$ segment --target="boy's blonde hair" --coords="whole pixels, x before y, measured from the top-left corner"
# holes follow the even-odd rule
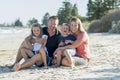
[[[64,23],[60,26],[62,27],[63,26],[68,26],[69,30],[70,30],[70,25],[68,23]]]

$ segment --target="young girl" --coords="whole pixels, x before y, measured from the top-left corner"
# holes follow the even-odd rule
[[[42,35],[42,29],[40,25],[41,24],[34,23],[32,26],[31,31],[31,35],[25,39],[23,43],[25,45],[20,46],[22,47],[21,52],[22,55],[25,60],[29,60],[28,59],[33,57],[34,55],[39,54],[40,54],[42,59],[41,59],[44,65],[44,68],[47,68],[47,61],[45,60],[47,60],[46,56],[48,55],[47,50],[45,46],[47,41],[47,35]],[[18,64],[14,64],[16,65],[13,67],[14,72],[15,71],[22,69],[20,66],[21,65],[17,63]],[[40,64],[36,63],[37,66],[40,66]],[[31,49],[27,47],[30,47],[31,45]],[[27,67],[22,67],[25,68]]]
[[[46,35],[42,35],[42,29],[40,25],[35,23],[35,25],[34,23],[31,30],[32,36],[31,34],[32,38],[32,41],[31,41],[33,48],[32,52],[35,54],[39,54],[40,53],[42,58],[43,64],[44,62],[44,67],[47,68],[47,66],[46,55],[48,55],[48,54],[47,50],[45,46],[47,41],[48,36]],[[45,50],[44,53],[40,51],[41,49],[42,48]],[[46,53],[46,54],[45,54],[45,53]]]
[[[70,33],[70,27],[67,23],[63,23],[60,29],[61,33],[61,37],[60,35],[58,40],[59,44],[59,47],[68,46],[66,45],[70,45],[77,39],[72,35]],[[56,49],[56,52],[55,50],[54,55],[56,59],[56,64],[53,66],[56,67],[60,66],[60,65],[62,58],[62,57],[66,56],[68,61],[71,65],[72,68],[73,66],[72,56],[75,56],[76,52],[76,49],[74,48],[70,49],[66,49],[67,51],[67,52],[64,50],[60,51],[62,50]]]

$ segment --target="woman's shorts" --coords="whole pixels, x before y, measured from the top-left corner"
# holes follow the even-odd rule
[[[76,49],[74,48],[70,49],[66,49],[66,51],[70,54],[72,55],[70,56],[75,56],[76,52]]]
[[[76,56],[73,56],[75,57],[71,57],[75,60],[75,64],[78,65],[85,65],[87,63],[87,59]]]

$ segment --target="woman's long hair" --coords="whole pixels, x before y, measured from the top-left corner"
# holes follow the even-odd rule
[[[70,23],[72,22],[76,22],[79,28],[78,27],[79,32],[85,32],[84,27],[83,29],[82,23],[80,19],[76,17],[72,17],[74,18],[71,18]]]

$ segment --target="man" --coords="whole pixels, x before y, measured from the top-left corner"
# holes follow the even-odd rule
[[[46,45],[48,52],[49,57],[53,58],[53,53],[58,46],[58,37],[60,34],[58,30],[57,29],[59,21],[57,16],[51,16],[48,20],[48,25],[47,23],[48,26],[43,28],[43,34],[44,34],[48,35],[48,39]],[[21,52],[23,52],[21,51],[25,49],[20,50],[22,49],[20,48],[19,48],[16,58],[14,65],[15,65],[13,69],[16,71],[22,69],[22,68],[26,68],[31,66],[37,62],[39,65],[39,61],[41,58],[40,54],[37,54],[35,55],[31,58],[27,60],[22,64],[20,64],[22,65],[18,64],[23,57]]]
[[[55,50],[58,46],[58,37],[60,34],[61,33],[57,30],[58,24],[59,21],[57,16],[51,16],[48,21],[48,27],[44,27],[43,30],[43,34],[49,35],[48,36],[48,38],[46,46],[50,57],[53,58],[53,54]]]

